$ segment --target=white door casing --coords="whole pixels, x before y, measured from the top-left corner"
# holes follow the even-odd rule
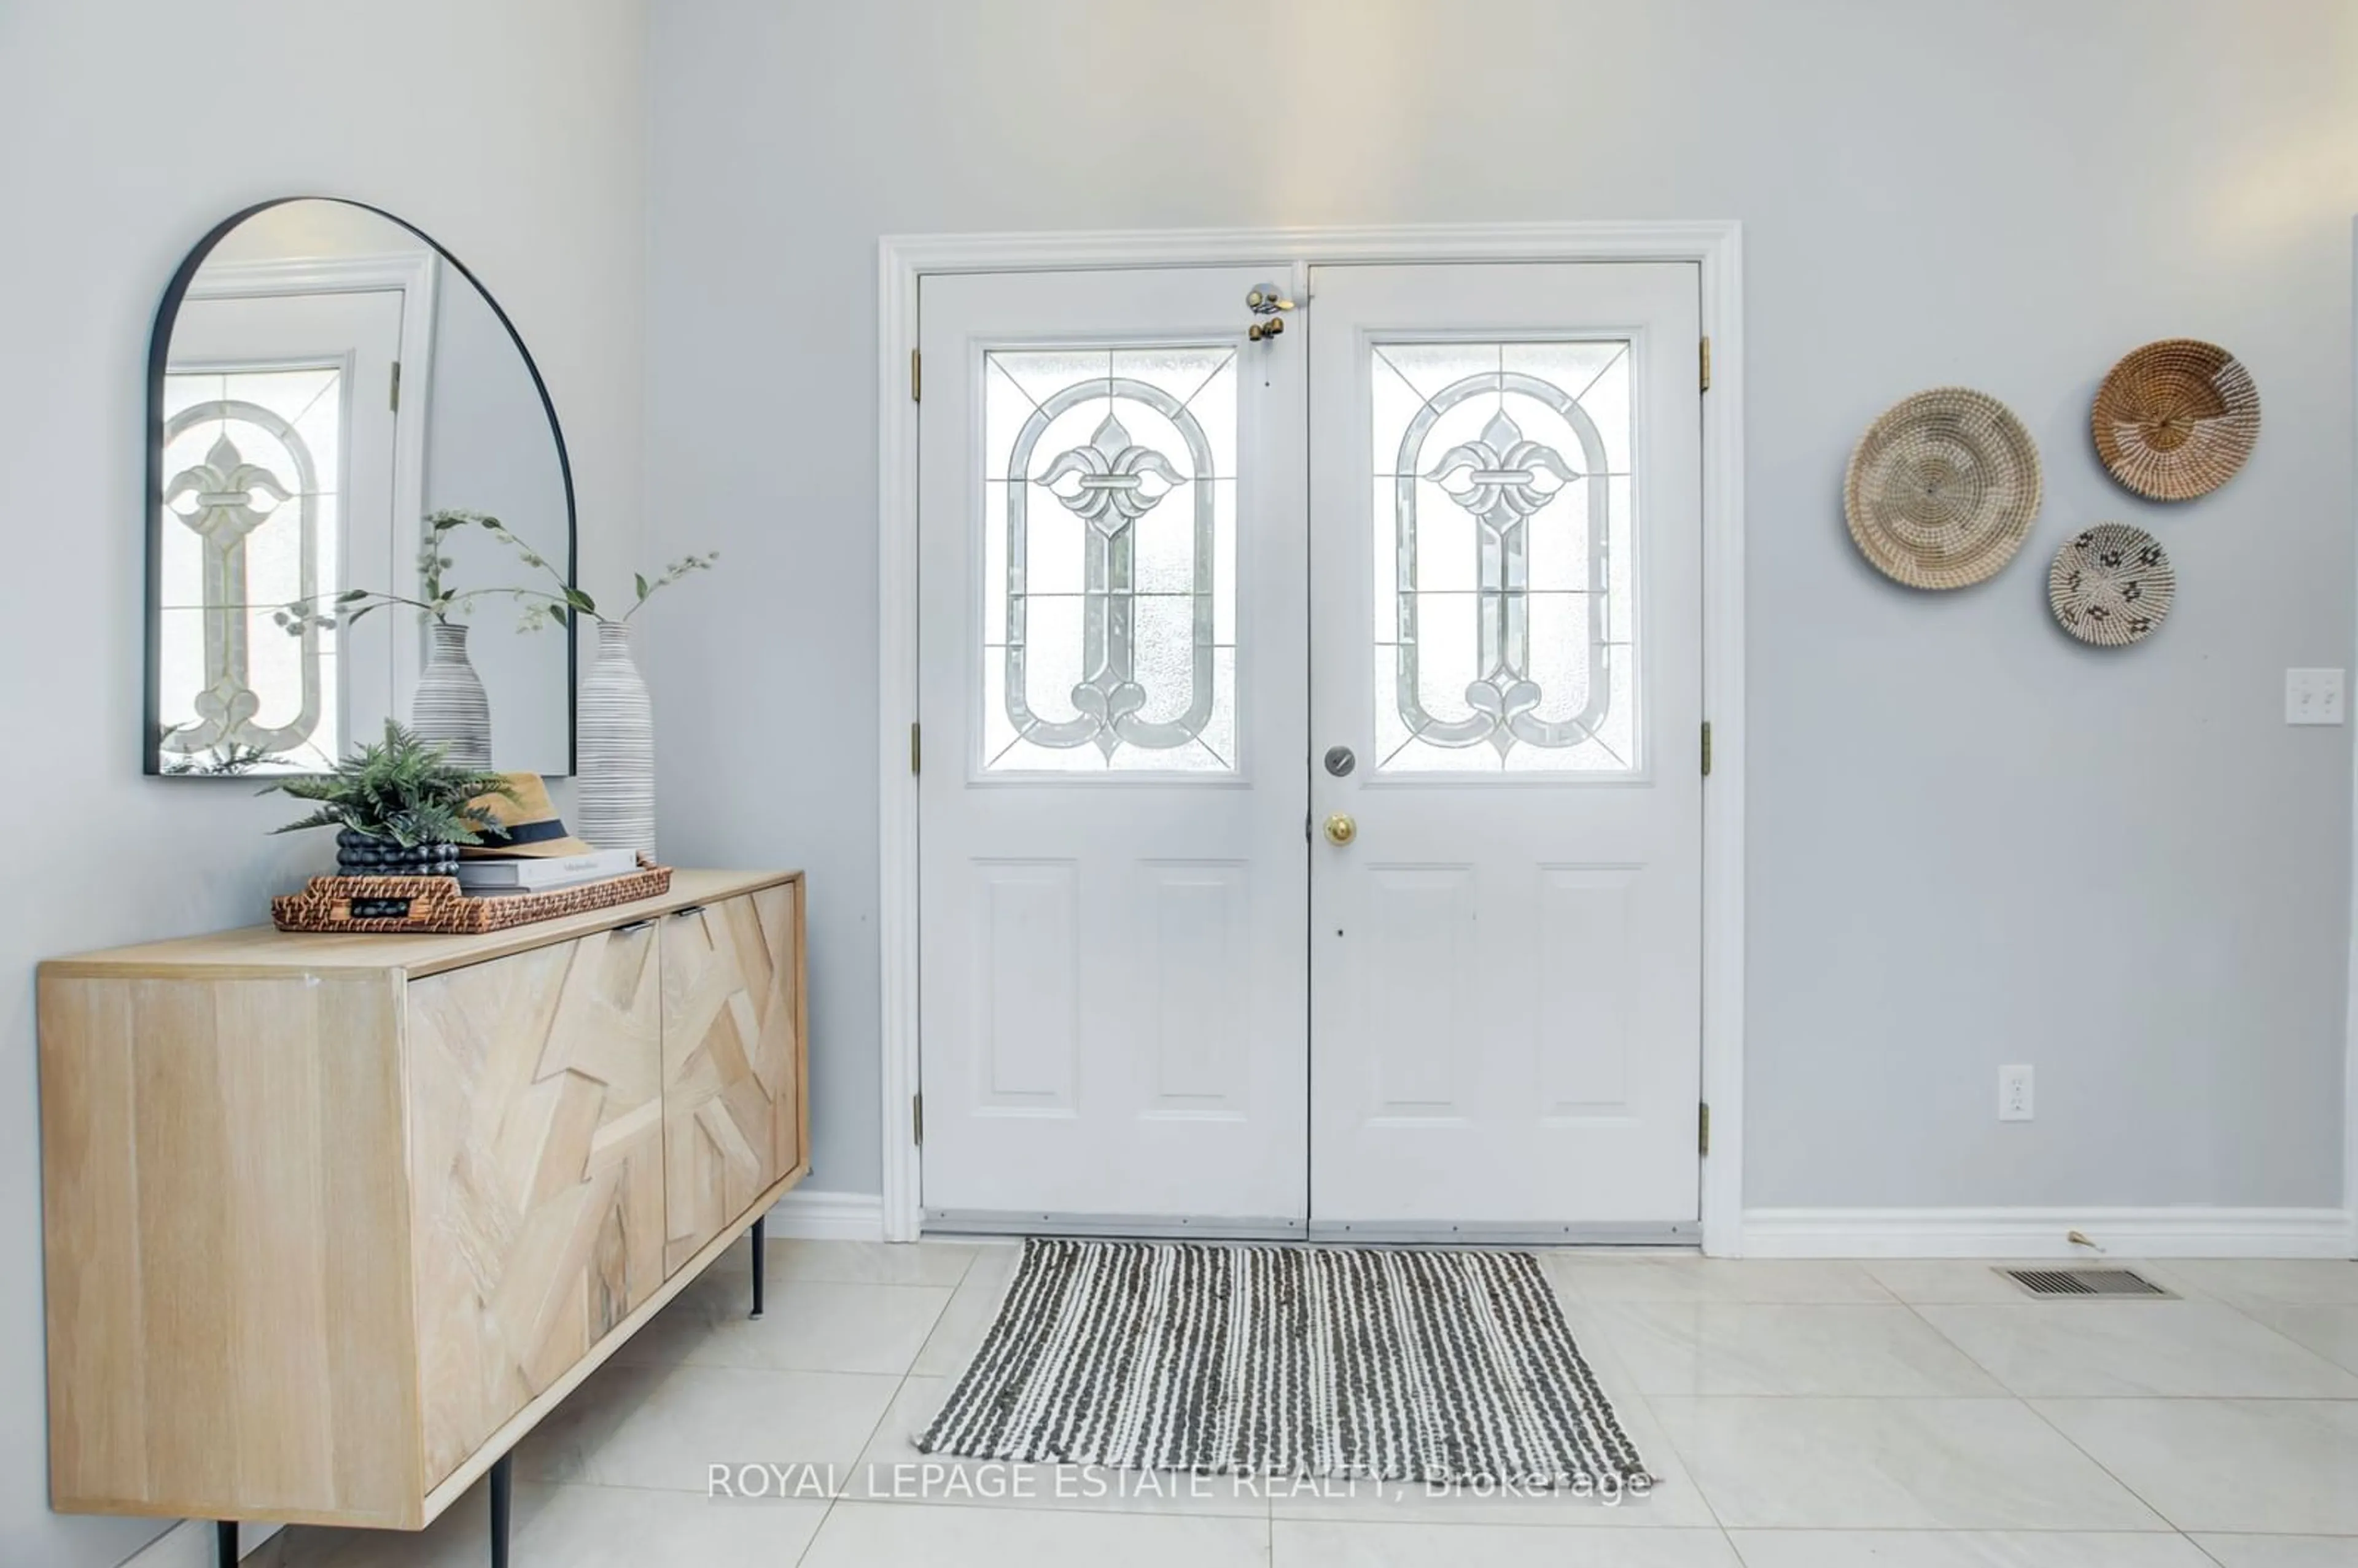
[[[1305,1201],[1304,735],[1303,392],[1298,342],[1248,343],[1249,269],[1183,268],[929,278],[923,288],[921,663],[925,1210],[970,1224],[1059,1215],[1171,1222],[1199,1217],[1252,1229],[1298,1226]]]
[[[919,417],[913,353],[919,344],[918,290],[969,273],[1244,265],[1258,277],[1289,278],[1304,299],[1311,265],[1427,262],[1685,261],[1697,268],[1713,372],[1701,412],[1705,690],[1716,755],[1704,811],[1704,1075],[1715,1128],[1703,1169],[1702,1228],[1704,1251],[1736,1256],[1742,1238],[1744,684],[1742,226],[1731,222],[1648,221],[1415,227],[888,236],[879,245],[880,669],[882,708],[880,784],[882,1180],[882,1230],[889,1239],[914,1239],[923,1222],[919,1144],[911,1116],[919,1082],[920,799],[905,730],[919,709]],[[930,418],[941,377],[929,361],[925,413]]]
[[[1357,765],[1314,775],[1314,816],[1354,819],[1356,838],[1314,843],[1312,1217],[1317,1229],[1651,1230],[1695,1222],[1701,1023],[1703,615],[1697,271],[1677,263],[1316,267],[1311,275],[1313,751],[1348,748]]]

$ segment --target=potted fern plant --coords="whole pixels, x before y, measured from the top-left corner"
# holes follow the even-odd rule
[[[502,774],[450,762],[445,746],[428,742],[389,719],[381,742],[362,745],[324,775],[288,777],[271,789],[316,805],[313,813],[274,832],[337,827],[338,871],[346,875],[455,875],[460,848],[500,835],[491,813],[476,802],[487,795],[514,799],[513,788]]]

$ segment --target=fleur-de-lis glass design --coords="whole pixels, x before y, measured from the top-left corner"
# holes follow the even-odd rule
[[[1190,404],[1205,386],[1234,383],[1233,351],[1208,348],[1160,351],[1166,364],[1192,364],[1195,392],[1184,396],[1156,380],[1114,373],[1121,351],[1104,351],[1097,373],[1034,396],[992,481],[1005,484],[1002,667],[998,690],[1003,741],[986,749],[985,769],[1071,769],[1094,752],[1092,765],[1232,771],[1233,760],[1206,735],[1217,712],[1233,716],[1233,671],[1215,633],[1217,488],[1234,480],[1218,472],[1212,437]],[[1044,496],[1082,523],[1076,564],[1062,536],[1033,525],[1033,510]],[[1017,352],[990,355],[985,374],[1006,376],[1059,356]],[[1040,462],[1044,438],[1086,416],[1087,436]],[[1043,591],[1052,574],[1061,587],[1077,577],[1078,593]],[[1161,548],[1142,546],[1140,529],[1151,524]],[[1060,645],[1076,632],[1079,646]]]
[[[169,524],[184,527],[200,541],[198,590],[202,623],[203,665],[192,704],[197,722],[177,729],[161,741],[167,751],[189,755],[245,748],[273,753],[290,751],[310,737],[321,716],[318,632],[307,631],[298,641],[298,695],[294,714],[278,725],[257,723],[265,701],[254,685],[249,635],[248,542],[292,503],[301,592],[308,600],[316,589],[317,533],[312,503],[317,488],[310,449],[291,424],[265,406],[243,400],[221,398],[192,405],[167,421],[166,447],[185,432],[216,428],[202,460],[184,466],[167,480],[161,502]],[[291,473],[258,459],[265,451],[282,454]]]
[[[1089,522],[1098,532],[1109,535],[1148,514],[1183,478],[1160,450],[1132,444],[1130,434],[1114,414],[1109,413],[1097,429],[1089,445],[1065,450],[1037,481],[1075,514]],[[1061,489],[1060,481],[1069,479],[1074,482]]]
[[[1379,451],[1390,442],[1390,528],[1378,523],[1378,583],[1388,578],[1396,624],[1378,633],[1378,661],[1392,713],[1379,716],[1379,769],[1459,769],[1478,764],[1462,753],[1487,748],[1492,768],[1589,771],[1630,765],[1601,734],[1615,697],[1614,658],[1632,651],[1607,636],[1614,608],[1612,481],[1605,435],[1580,396],[1548,376],[1509,367],[1514,344],[1389,346],[1421,369],[1451,367],[1429,395],[1377,345],[1370,373],[1421,395],[1412,414],[1376,412]],[[1617,389],[1627,387],[1626,347],[1617,343],[1536,348],[1522,362],[1587,360],[1596,379],[1621,365]],[[1420,527],[1420,509],[1437,492],[1471,519],[1472,528]],[[1534,567],[1543,541],[1558,577],[1535,588]],[[1464,433],[1487,404],[1477,435]],[[1464,373],[1486,358],[1498,368]],[[1433,556],[1470,550],[1471,560]],[[1585,551],[1585,574],[1570,558]],[[1444,427],[1459,438],[1435,440]]]
[[[166,501],[191,529],[211,542],[236,543],[265,521],[291,493],[272,470],[246,460],[226,432],[217,437],[203,463],[181,470],[167,489]],[[256,496],[266,497],[266,504],[255,505]]]
[[[1476,521],[1479,551],[1481,675],[1466,688],[1466,702],[1490,720],[1485,738],[1503,755],[1517,741],[1511,722],[1539,706],[1542,693],[1531,676],[1526,520],[1544,507],[1576,472],[1555,449],[1528,439],[1502,406],[1491,417],[1479,438],[1451,447],[1423,477],[1434,481]]]
[[[1092,529],[1087,548],[1088,579],[1085,592],[1083,678],[1069,693],[1076,709],[1095,722],[1087,739],[1109,757],[1124,740],[1123,729],[1145,704],[1148,693],[1135,677],[1134,609],[1130,592],[1135,543],[1130,526],[1152,510],[1184,478],[1160,450],[1134,444],[1117,415],[1108,412],[1088,444],[1063,451],[1036,481]]]

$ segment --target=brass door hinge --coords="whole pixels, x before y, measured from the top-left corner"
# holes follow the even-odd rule
[[[1710,338],[1704,335],[1700,341],[1700,390],[1706,392],[1710,389],[1712,381],[1712,346]]]
[[[921,1147],[924,1141],[924,1127],[922,1092],[912,1096],[912,1119],[913,1142]]]
[[[395,412],[399,410],[402,365],[398,360],[392,362],[389,381],[389,409]]]
[[[1713,766],[1713,730],[1711,722],[1706,719],[1701,724],[1701,774],[1706,778],[1711,774]]]
[[[1698,1152],[1700,1155],[1707,1156],[1710,1152],[1711,1134],[1711,1111],[1707,1103],[1699,1104]]]
[[[913,722],[910,727],[910,770],[913,774],[920,774],[922,759],[921,727],[920,723]]]
[[[922,402],[922,383],[921,352],[914,348],[911,354],[911,389],[913,402]]]

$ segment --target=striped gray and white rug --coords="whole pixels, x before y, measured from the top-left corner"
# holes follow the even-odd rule
[[[1183,1471],[1582,1488],[1638,1482],[1644,1466],[1574,1342],[1535,1259],[1530,1253],[1033,1240],[994,1325],[947,1403],[916,1444],[919,1451],[987,1459]]]

